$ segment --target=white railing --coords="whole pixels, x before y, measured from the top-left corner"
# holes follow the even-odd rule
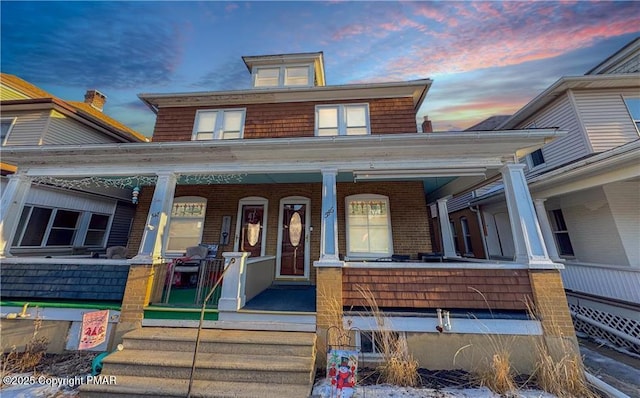
[[[640,304],[640,268],[601,265],[597,264],[577,263],[565,262],[565,268],[561,272],[563,283],[565,288],[575,291],[607,298],[615,299],[633,303]]]

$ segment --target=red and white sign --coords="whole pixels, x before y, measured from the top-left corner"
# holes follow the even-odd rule
[[[106,338],[109,315],[109,310],[103,310],[101,311],[89,312],[83,314],[82,329],[78,350],[90,349],[99,345],[105,342]]]

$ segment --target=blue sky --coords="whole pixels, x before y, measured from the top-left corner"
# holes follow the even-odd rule
[[[16,75],[64,99],[82,101],[86,89],[97,89],[107,96],[106,113],[146,135],[152,135],[155,116],[138,98],[136,94],[249,89],[249,74],[240,56],[324,51],[327,85],[433,78],[434,83],[419,113],[420,120],[427,113],[438,131],[464,129],[491,115],[513,113],[561,76],[582,74],[640,34],[640,2],[542,1],[387,2],[369,1],[224,2],[216,1],[188,2],[17,2],[2,0],[1,6],[0,63],[2,72]]]

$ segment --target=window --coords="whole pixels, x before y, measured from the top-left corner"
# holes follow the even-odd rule
[[[359,331],[357,334],[357,339],[356,344],[362,354],[372,357],[379,357],[385,352],[396,349],[403,341],[406,343],[404,332],[386,331]]]
[[[85,236],[84,243],[85,246],[102,246],[107,235],[107,229],[108,231],[110,217],[108,215],[98,214],[92,214],[90,219],[88,228]]]
[[[387,257],[393,254],[393,249],[389,203],[387,196],[377,195],[354,195],[346,198],[347,256],[354,258],[368,258]]]
[[[365,135],[370,134],[369,127],[369,112],[367,104],[352,104],[348,105],[320,105],[316,106],[316,136],[353,135]]]
[[[469,229],[468,219],[465,217],[461,217],[460,220],[462,228],[464,247],[465,245],[465,254],[469,255],[473,255],[473,248],[471,238],[470,227]]]
[[[561,209],[558,209],[550,211],[553,232],[558,250],[560,255],[565,256],[573,257],[574,253],[567,228]]]
[[[13,247],[46,247],[65,246],[69,247],[79,245],[103,247],[109,231],[111,219],[110,215],[55,208],[49,208],[27,205],[23,209],[12,244]]]
[[[168,236],[166,244],[166,253],[181,254],[185,252],[187,247],[196,246],[201,243],[206,207],[207,204],[206,199],[199,197],[179,197],[174,199],[168,231]]]
[[[542,150],[541,148],[529,154],[529,158],[530,164],[529,163],[530,168],[533,168],[544,164],[546,162],[545,161]]]
[[[308,65],[300,65],[296,66],[264,67],[256,68],[254,74],[254,87],[271,87],[294,86],[309,86],[311,81],[311,74],[312,68]]]
[[[624,98],[624,100],[630,115],[639,133],[640,133],[640,98]]]
[[[198,140],[229,139],[238,139],[243,137],[245,113],[245,109],[227,109],[223,110],[215,110],[197,111],[192,140]]]
[[[4,145],[9,134],[12,129],[13,126],[16,119],[14,118],[4,118],[0,119],[0,128],[1,126],[0,135],[0,145]]]

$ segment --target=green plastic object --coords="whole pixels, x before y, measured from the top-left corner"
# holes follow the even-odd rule
[[[122,344],[118,344],[118,345],[115,350],[114,350],[110,352],[104,352],[98,355],[93,359],[91,369],[92,367],[92,373],[91,371],[92,376],[96,376],[100,374],[102,370],[103,366],[103,360],[109,355],[118,351],[120,351],[124,348]]]

